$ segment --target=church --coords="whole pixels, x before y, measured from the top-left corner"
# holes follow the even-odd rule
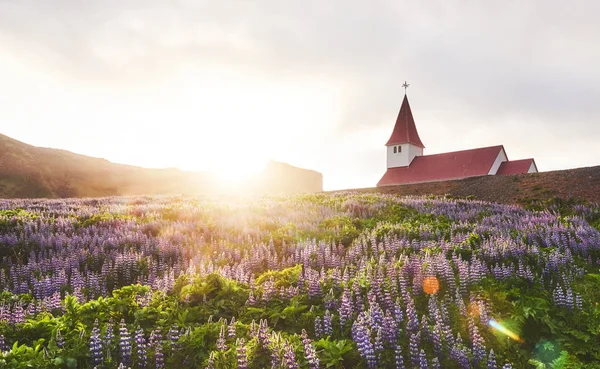
[[[387,160],[387,170],[383,176],[377,184],[378,187],[385,186],[451,180],[488,175],[504,175],[534,173],[538,171],[534,159],[508,160],[505,148],[501,145],[430,155],[424,155],[425,146],[420,139],[406,94],[405,95],[392,134],[386,144]],[[409,87],[406,83],[402,87]]]

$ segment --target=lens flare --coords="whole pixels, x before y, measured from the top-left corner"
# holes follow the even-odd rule
[[[424,278],[423,285],[423,289],[425,293],[430,294],[435,294],[439,291],[440,285],[438,279],[434,276],[429,276]]]
[[[495,329],[509,337],[514,340],[518,342],[522,341],[520,337],[515,333],[511,331],[499,323],[492,319],[489,321],[489,325]]]

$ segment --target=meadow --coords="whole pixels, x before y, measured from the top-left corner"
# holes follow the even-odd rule
[[[0,200],[0,368],[313,368],[462,368],[501,369],[518,368],[600,368],[600,205],[551,201],[522,207],[446,197],[399,197],[377,194],[344,193],[303,195],[280,198],[191,197],[119,197],[49,200]]]

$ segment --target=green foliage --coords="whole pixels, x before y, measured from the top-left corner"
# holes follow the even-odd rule
[[[324,338],[314,343],[317,349],[322,365],[326,368],[340,369],[352,367],[354,363],[360,361],[360,356],[359,358],[356,352],[356,345],[352,341],[346,340],[331,340],[328,338]]]
[[[88,227],[93,225],[104,224],[102,223],[110,224],[114,224],[120,221],[124,221],[133,220],[134,217],[126,215],[109,213],[108,211],[103,213],[98,213],[94,214],[90,217],[81,219],[80,223],[82,227]]]
[[[265,282],[271,280],[274,282],[275,288],[289,287],[298,282],[298,277],[302,270],[302,265],[296,265],[296,266],[279,270],[270,270],[260,275],[256,278],[256,284],[261,286]]]

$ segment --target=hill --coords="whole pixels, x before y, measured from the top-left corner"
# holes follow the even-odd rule
[[[357,189],[351,191],[395,194],[403,196],[412,195],[447,195],[463,197],[470,197],[481,200],[502,203],[511,203],[524,204],[536,201],[544,201],[556,198],[578,201],[600,203],[600,166],[544,172],[530,174],[485,176],[439,182],[433,182],[414,184]]]
[[[174,169],[150,169],[113,163],[103,159],[86,156],[62,150],[32,146],[0,134],[0,198],[18,198],[41,197],[51,198],[64,197],[96,197],[120,195],[157,194],[190,194],[218,192],[222,186],[214,176],[206,172],[191,172]],[[262,172],[245,182],[244,192],[257,192],[282,193],[322,191],[322,175],[315,171],[297,168],[287,164],[272,162]]]

